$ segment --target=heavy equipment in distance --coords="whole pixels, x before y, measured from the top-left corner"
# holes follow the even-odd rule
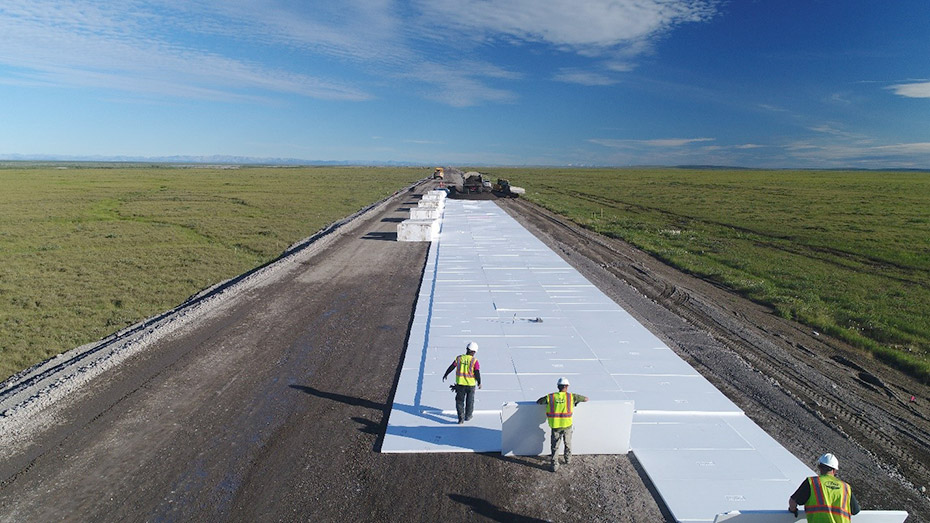
[[[445,172],[444,183],[449,192],[450,198],[469,199],[491,199],[495,197],[517,197],[525,192],[524,188],[512,186],[507,179],[499,178],[493,184],[489,175],[473,171],[466,172],[453,168],[446,168]]]

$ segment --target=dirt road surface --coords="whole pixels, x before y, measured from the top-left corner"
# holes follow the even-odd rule
[[[209,313],[158,339],[76,391],[42,409],[0,447],[0,521],[230,520],[329,521],[660,521],[667,518],[633,456],[579,456],[555,475],[540,460],[487,454],[380,454],[380,448],[428,245],[396,242],[395,228],[428,185],[398,196],[333,233],[322,247],[304,249],[259,283],[212,306]],[[621,243],[592,236],[520,200],[501,200],[500,204],[674,348],[792,452],[809,462],[826,449],[840,455],[842,476],[851,481],[864,507],[907,509],[913,521],[930,521],[930,502],[918,488],[930,485],[929,390],[853,351],[704,282],[676,272]]]

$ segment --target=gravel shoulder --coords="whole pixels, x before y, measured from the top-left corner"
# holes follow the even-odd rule
[[[428,245],[396,242],[396,227],[429,183],[362,214],[315,246],[300,250],[245,286],[222,296],[176,328],[153,336],[102,373],[54,400],[0,419],[0,521],[62,520],[328,520],[659,521],[667,518],[633,456],[580,456],[556,475],[547,471],[543,460],[486,454],[382,454],[378,452],[401,362]],[[843,472],[866,508],[904,508],[912,513],[911,521],[930,521],[930,503],[917,487],[930,484],[927,410],[930,392],[851,349],[778,318],[769,311],[667,267],[624,244],[591,235],[521,200],[498,200],[502,206],[673,347],[792,452],[807,462],[828,448],[844,459]]]

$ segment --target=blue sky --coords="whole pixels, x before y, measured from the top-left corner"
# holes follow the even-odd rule
[[[774,167],[930,168],[930,3],[926,0],[759,0],[704,1],[654,0],[345,0],[341,1],[183,0],[4,0],[0,7],[0,155],[129,156],[218,155],[315,160],[454,165],[656,165],[704,164]]]

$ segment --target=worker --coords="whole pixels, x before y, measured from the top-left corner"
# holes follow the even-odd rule
[[[788,510],[797,516],[799,504],[804,505],[807,522],[837,523],[841,522],[849,523],[851,516],[857,514],[860,510],[859,504],[852,492],[850,486],[836,477],[838,469],[838,460],[832,453],[826,453],[820,457],[817,464],[819,475],[807,478],[789,498],[789,505]]]
[[[547,405],[546,417],[550,430],[551,456],[550,470],[554,472],[558,470],[559,464],[557,458],[557,453],[560,442],[564,440],[564,460],[566,465],[570,463],[571,457],[571,445],[573,426],[573,410],[578,403],[586,402],[590,399],[581,395],[568,392],[570,381],[565,377],[560,377],[557,382],[558,392],[551,393],[538,399],[536,403]]]
[[[475,356],[479,346],[476,342],[472,341],[467,344],[465,353],[456,357],[441,379],[445,381],[448,375],[455,369],[456,408],[458,417],[458,425],[472,419],[474,407],[475,388],[481,389],[480,365]]]

